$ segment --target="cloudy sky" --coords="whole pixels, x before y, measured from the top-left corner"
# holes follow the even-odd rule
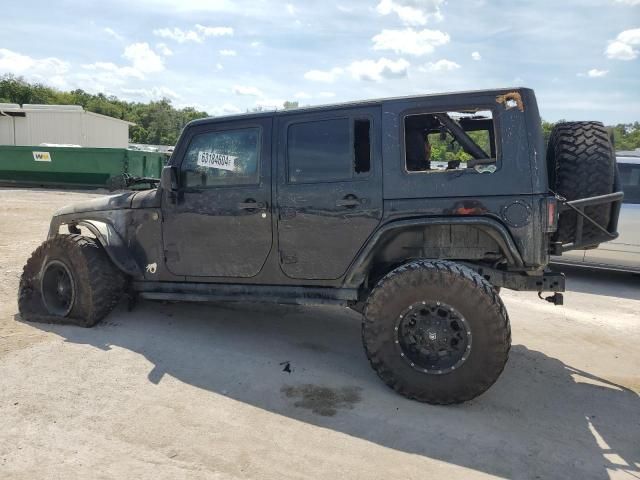
[[[194,106],[216,115],[240,112],[256,106],[280,107],[284,100],[296,100],[303,104],[319,104],[378,97],[525,85],[535,89],[544,119],[597,119],[612,123],[640,120],[640,0],[340,0],[336,2],[252,0],[105,0],[99,3],[76,0],[20,0],[3,4],[3,27],[0,33],[0,73],[11,73],[63,89],[81,88],[140,102],[167,96],[177,106]]]

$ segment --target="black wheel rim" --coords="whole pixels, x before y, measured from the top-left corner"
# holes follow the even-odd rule
[[[395,327],[395,342],[401,356],[409,363],[411,367],[425,374],[445,374],[461,367],[470,355],[472,342],[472,335],[471,330],[465,318],[455,309],[449,305],[438,301],[421,301],[411,305],[400,314]]]
[[[62,317],[67,316],[72,309],[75,297],[75,289],[73,279],[69,269],[62,261],[54,260],[48,263],[45,268],[42,277],[41,286],[42,298],[47,311],[51,314]]]

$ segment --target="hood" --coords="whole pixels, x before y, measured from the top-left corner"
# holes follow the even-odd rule
[[[136,196],[138,192],[125,192],[119,194],[100,197],[91,200],[80,202],[63,207],[55,212],[54,216],[64,215],[78,213],[125,209],[131,208],[131,206],[134,196]]]

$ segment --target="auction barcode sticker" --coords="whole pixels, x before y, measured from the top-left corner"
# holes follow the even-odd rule
[[[239,157],[208,151],[199,151],[197,159],[197,165],[212,168],[234,171],[235,169],[235,160]]]
[[[42,162],[50,162],[52,161],[51,156],[49,152],[45,152],[33,151],[33,157],[35,161]]]

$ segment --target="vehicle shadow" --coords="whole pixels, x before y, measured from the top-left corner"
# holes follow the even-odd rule
[[[144,302],[133,312],[116,311],[102,324],[92,329],[31,323],[35,327],[52,332],[75,344],[84,344],[108,351],[113,345],[139,353],[153,364],[147,380],[158,385],[167,374],[185,383],[279,414],[327,429],[331,429],[393,449],[508,478],[607,478],[607,471],[618,470],[640,477],[640,397],[637,393],[521,345],[514,345],[504,374],[486,394],[461,406],[438,407],[406,400],[385,387],[370,368],[361,347],[359,317],[347,309],[248,305],[191,305]]]
[[[640,300],[640,275],[630,273],[600,270],[568,266],[554,266],[553,270],[564,272],[566,276],[567,290],[576,292],[614,297],[633,300]]]

